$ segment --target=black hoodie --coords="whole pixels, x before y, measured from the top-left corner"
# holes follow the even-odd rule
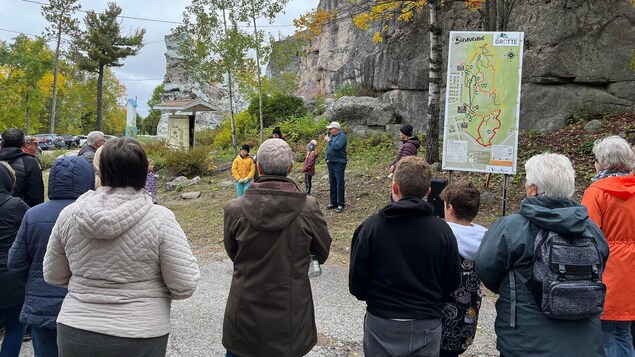
[[[367,310],[374,315],[384,318],[409,319],[441,319],[443,303],[460,284],[460,263],[456,239],[450,227],[441,219],[432,215],[433,211],[432,205],[417,197],[408,197],[386,206],[359,226],[353,236],[349,277],[349,290],[356,298],[367,301]]]
[[[41,168],[37,161],[34,157],[27,153],[22,152],[20,148],[12,147],[7,147],[0,150],[0,161],[7,161],[16,173],[16,182],[13,191],[13,196],[21,198],[25,203],[31,207],[44,202],[44,188]]]
[[[24,300],[24,281],[20,279],[16,276],[8,272],[7,266],[8,252],[15,239],[24,215],[29,208],[21,199],[11,196],[12,186],[12,181],[8,169],[4,166],[0,164],[0,310],[7,309],[22,304]]]

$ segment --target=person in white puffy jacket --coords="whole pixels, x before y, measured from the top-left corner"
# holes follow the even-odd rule
[[[102,187],[84,194],[62,211],[51,233],[44,260],[44,279],[49,284],[69,287],[57,321],[59,357],[92,356],[165,356],[170,328],[170,308],[172,299],[186,299],[194,293],[200,276],[199,268],[189,246],[185,235],[171,211],[152,202],[152,198],[144,189],[148,166],[146,154],[137,140],[126,138],[110,140],[104,145],[99,164]]]

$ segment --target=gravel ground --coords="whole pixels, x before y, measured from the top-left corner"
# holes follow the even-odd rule
[[[202,277],[198,289],[192,298],[180,301],[174,301],[172,305],[172,332],[169,340],[167,357],[195,357],[224,356],[225,350],[221,344],[223,315],[230,284],[232,267],[231,261],[223,258],[219,254],[216,261],[206,262],[201,268]],[[316,357],[362,356],[363,317],[365,312],[365,304],[357,300],[347,292],[348,268],[342,265],[323,265],[323,274],[319,277],[311,280],[315,303],[318,343],[307,356]],[[494,294],[486,290],[479,319],[480,324],[474,344],[463,356],[496,356],[494,328]],[[30,342],[23,344],[21,357],[33,356]]]

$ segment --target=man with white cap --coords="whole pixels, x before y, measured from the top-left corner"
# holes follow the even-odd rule
[[[330,133],[323,138],[327,142],[326,153],[326,158],[329,176],[330,190],[330,202],[326,209],[336,209],[336,213],[342,213],[345,206],[345,181],[344,176],[347,159],[347,136],[341,130],[341,125],[335,121],[326,126]]]

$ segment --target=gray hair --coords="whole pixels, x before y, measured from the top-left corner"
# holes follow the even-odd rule
[[[287,142],[281,139],[275,138],[266,140],[259,148],[257,154],[257,160],[259,165],[260,165],[264,175],[270,175],[287,177],[293,162],[293,154],[291,149]]]
[[[575,188],[575,172],[570,160],[564,155],[549,153],[533,156],[527,161],[525,165],[527,185],[535,184],[539,195],[554,198],[569,199],[573,196]]]
[[[100,131],[91,131],[87,136],[87,145],[91,146],[95,145],[97,141],[104,139],[104,133]]]
[[[602,170],[631,171],[634,166],[634,153],[632,148],[628,142],[619,136],[614,135],[606,138],[595,141],[593,149],[593,153],[597,162]]]

